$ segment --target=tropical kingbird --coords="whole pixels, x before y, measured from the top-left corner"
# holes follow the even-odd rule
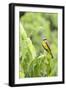
[[[50,47],[46,38],[44,37],[42,41],[42,45],[43,47],[51,56],[53,59],[53,55],[51,51]]]

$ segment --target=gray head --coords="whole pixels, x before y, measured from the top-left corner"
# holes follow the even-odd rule
[[[39,34],[42,40],[46,40],[46,38],[43,32],[45,30],[41,30],[38,32],[38,36]]]
[[[43,34],[41,37],[42,37],[42,40],[46,40],[46,38]]]

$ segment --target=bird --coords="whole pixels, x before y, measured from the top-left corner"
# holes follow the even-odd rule
[[[46,36],[43,36],[42,41],[42,45],[43,47],[51,56],[53,59],[53,55],[51,51],[50,47],[48,43],[48,40],[44,37]]]

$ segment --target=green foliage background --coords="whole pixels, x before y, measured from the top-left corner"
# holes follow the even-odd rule
[[[19,21],[20,25],[19,32],[20,36],[19,51],[19,60],[20,64],[19,67],[20,65],[19,70],[20,70],[19,72],[19,76],[20,78],[33,77],[41,77],[56,76],[58,72],[58,58],[57,60],[58,52],[58,14],[56,13],[42,13],[26,12],[24,15],[20,16],[20,23]],[[45,51],[41,44],[42,39],[41,35],[44,35],[47,39],[51,48],[51,50],[53,54],[54,58],[52,59],[50,55]]]

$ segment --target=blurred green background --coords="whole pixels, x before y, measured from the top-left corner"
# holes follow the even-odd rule
[[[20,11],[20,17],[19,17],[20,19],[19,24],[20,22],[19,31],[20,36],[19,41],[20,39],[19,48],[19,60],[20,64],[19,67],[20,65],[19,70],[19,78],[34,77],[44,77],[57,76],[58,70],[58,58],[57,60],[58,52],[58,14],[56,13],[41,13],[37,12],[39,13],[33,12],[25,12],[24,14]],[[54,58],[52,59],[48,53],[47,55],[47,53],[44,49],[41,44],[42,38],[41,36],[44,35],[47,39],[49,43],[51,50],[53,54]]]

